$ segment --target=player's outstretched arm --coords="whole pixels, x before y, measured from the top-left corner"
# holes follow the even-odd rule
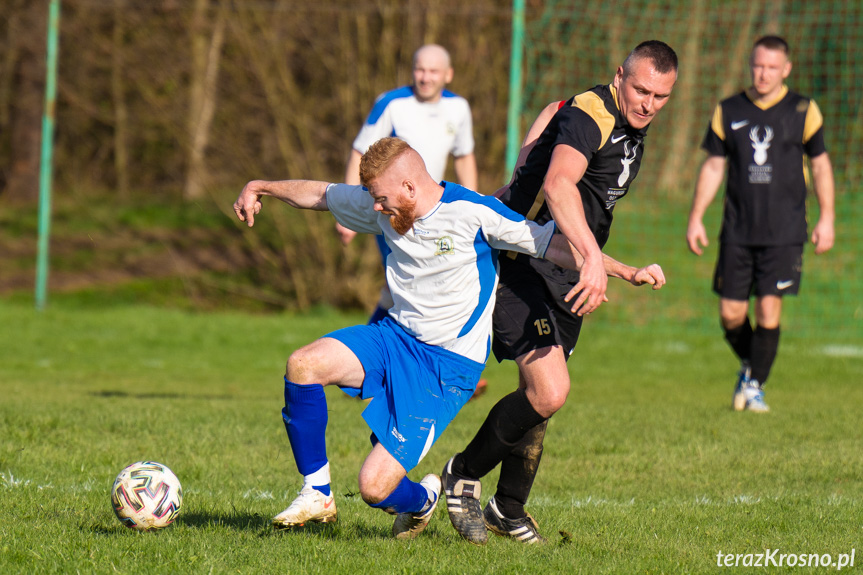
[[[345,179],[344,182],[351,185],[360,185],[359,168],[361,162],[362,154],[352,147],[346,167]],[[358,233],[335,222],[335,229],[338,237],[343,246],[348,246]]]
[[[726,159],[722,156],[709,156],[702,165],[697,182],[687,227],[686,238],[689,249],[695,254],[700,256],[703,252],[703,247],[709,244],[705,228],[703,224],[703,216],[716,195],[724,177]]]
[[[617,261],[606,254],[603,254],[604,262],[606,270],[609,276],[625,280],[635,286],[651,285],[655,291],[666,285],[666,280],[663,272],[661,268],[658,264],[651,264],[641,268],[637,268]]]
[[[609,276],[624,279],[635,286],[648,285],[652,285],[654,290],[660,289],[666,282],[663,271],[658,264],[651,264],[642,268],[636,268],[617,262],[603,254],[609,260],[613,262],[617,271],[613,274],[609,272]],[[571,289],[565,297],[564,301],[569,302],[576,298],[576,300],[571,309],[572,312],[580,315],[584,315],[580,308],[582,297],[578,295],[582,292],[583,288],[581,280]],[[604,302],[609,302],[607,296],[604,296]]]
[[[835,196],[835,188],[832,165],[826,152],[810,159],[816,196],[819,204],[819,218],[812,232],[811,241],[815,246],[815,254],[821,254],[831,249],[834,244],[835,238],[834,222],[835,216],[834,200]]]
[[[327,182],[304,180],[294,180],[272,181],[254,180],[247,183],[234,203],[233,208],[238,218],[250,227],[254,225],[254,218],[262,209],[261,197],[266,196],[271,196],[296,208],[323,211],[327,210],[326,196]]]
[[[622,263],[603,253],[602,260],[607,276],[625,280],[635,286],[650,285],[656,290],[664,286],[666,281],[663,271],[658,264],[652,264],[639,268]],[[545,254],[545,258],[562,267],[570,269],[581,270],[585,259],[572,244],[561,234],[554,234]],[[583,306],[588,296],[584,291],[585,285],[583,281],[579,281],[570,291],[564,299],[569,302],[575,299],[571,311],[579,315],[583,315],[590,312]],[[603,296],[603,301],[608,302],[607,297]]]

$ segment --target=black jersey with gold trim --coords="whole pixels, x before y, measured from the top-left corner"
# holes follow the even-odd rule
[[[702,146],[711,156],[727,156],[728,172],[723,219],[720,242],[757,246],[805,244],[807,237],[806,206],[807,191],[803,156],[815,157],[825,152],[822,115],[814,101],[784,88],[774,101],[766,103],[757,102],[756,94],[744,91],[719,103],[708,128]]]
[[[643,144],[647,128],[636,129],[628,125],[620,112],[615,87],[608,85],[599,85],[568,100],[553,117],[531,151],[508,190],[502,194],[501,200],[512,209],[541,224],[552,219],[545,197],[543,183],[554,147],[561,144],[570,146],[584,155],[588,162],[587,170],[576,186],[581,196],[587,222],[601,249],[608,240],[615,203],[626,194],[639,169],[643,153]]]

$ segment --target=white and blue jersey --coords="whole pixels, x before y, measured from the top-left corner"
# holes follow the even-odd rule
[[[497,252],[502,249],[515,250],[542,258],[555,231],[553,220],[542,226],[509,209],[494,197],[485,196],[445,181],[442,199],[430,212],[419,218],[404,236],[392,230],[389,216],[375,211],[373,198],[363,187],[332,183],[327,189],[327,206],[341,224],[357,232],[382,234],[390,250],[386,260],[387,281],[395,301],[387,317],[378,323],[347,328],[327,334],[350,348],[364,368],[362,389],[342,388],[346,393],[370,400],[363,414],[376,439],[408,472],[417,465],[473,393],[490,351],[491,321],[498,279]]]
[[[508,208],[494,197],[484,196],[453,183],[443,182],[444,190],[441,200],[430,212],[416,219],[412,228],[402,236],[391,227],[389,216],[375,211],[372,196],[361,186],[331,184],[327,189],[327,206],[340,224],[357,232],[383,235],[390,251],[386,261],[387,282],[395,301],[388,315],[409,334],[424,343],[440,347],[483,365],[489,356],[492,326],[492,314],[498,280],[497,250],[516,250],[542,259],[555,229],[554,221],[541,226]]]
[[[353,148],[363,155],[374,142],[384,137],[397,137],[405,141],[421,155],[428,171],[437,182],[443,179],[449,154],[458,157],[473,153],[474,147],[471,112],[467,100],[445,89],[438,102],[421,102],[416,99],[412,87],[406,86],[381,94],[377,99],[364,124],[353,143]]]

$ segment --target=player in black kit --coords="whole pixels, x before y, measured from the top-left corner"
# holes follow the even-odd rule
[[[834,243],[834,185],[832,169],[824,142],[822,114],[813,99],[791,92],[784,83],[791,71],[788,44],[778,36],[765,36],[755,42],[750,59],[752,87],[719,103],[707,130],[703,145],[708,154],[698,178],[687,230],[687,240],[690,250],[700,256],[708,240],[702,220],[723,179],[727,157],[728,174],[718,260],[712,289],[720,296],[720,318],[726,339],[741,363],[733,399],[733,409],[740,411],[767,412],[763,389],[778,351],[782,296],[798,294],[801,275],[803,246],[807,240],[805,156],[809,156],[820,215],[811,235],[816,254],[827,252]],[[753,331],[748,314],[749,300],[754,293],[756,326]]]
[[[497,194],[505,204],[539,223],[554,219],[559,229],[586,259],[579,275],[536,259],[507,254],[500,254],[500,281],[494,313],[494,353],[497,360],[514,359],[519,367],[519,389],[502,398],[492,409],[468,447],[448,460],[442,475],[450,520],[462,536],[475,544],[487,542],[487,530],[528,543],[542,542],[536,523],[524,508],[540,461],[547,420],[563,406],[571,385],[566,363],[578,339],[583,315],[596,309],[604,301],[607,282],[601,250],[608,238],[615,203],[626,194],[641,164],[647,127],[668,100],[677,77],[677,56],[669,46],[656,40],[639,44],[618,69],[611,84],[597,86],[570,99],[556,111],[557,102],[546,108],[528,133],[512,183]],[[480,505],[481,478],[501,463],[501,472],[496,492],[483,511]],[[577,292],[574,305],[564,299]],[[531,134],[542,133],[534,142]]]

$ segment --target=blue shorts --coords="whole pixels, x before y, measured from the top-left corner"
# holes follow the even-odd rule
[[[378,323],[345,328],[326,335],[343,343],[354,353],[363,365],[365,376],[361,389],[341,388],[346,394],[371,400],[362,415],[380,443],[408,472],[419,463],[465,403],[470,399],[480,378],[484,365],[444,349],[421,342],[409,334],[388,316]]]

